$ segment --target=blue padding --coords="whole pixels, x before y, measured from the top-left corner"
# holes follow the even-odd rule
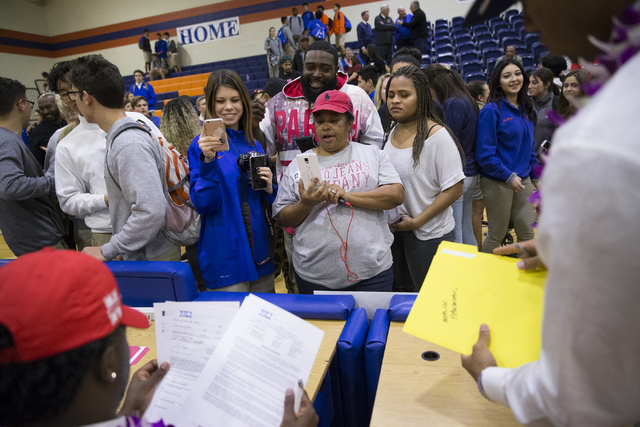
[[[368,401],[371,408],[373,408],[384,355],[389,327],[389,312],[385,309],[377,309],[374,315],[370,326],[365,345],[365,362],[367,379],[368,395]]]
[[[260,297],[304,319],[347,320],[355,305],[355,301],[352,295],[309,295],[291,294],[259,293]],[[199,294],[195,301],[243,301],[250,293],[236,292],[226,292],[206,291]]]
[[[371,411],[367,397],[367,378],[366,374],[364,345],[369,325],[366,309],[360,307],[353,309],[352,313],[345,325],[337,343],[340,378],[340,393],[343,422],[343,426],[364,427],[370,424]]]
[[[105,264],[114,274],[122,295],[124,304],[136,307],[151,307],[154,302],[175,301],[192,301],[197,297],[198,293],[191,267],[186,263],[162,261],[112,261]]]
[[[319,418],[318,427],[333,427],[334,411],[334,403],[333,401],[335,397],[333,391],[334,385],[331,381],[331,368],[336,365],[332,363],[324,379],[313,403],[314,408]]]
[[[400,295],[395,295],[391,298],[389,310],[389,317],[390,321],[405,321],[408,315],[412,308],[416,298],[416,295],[402,295],[398,294]]]

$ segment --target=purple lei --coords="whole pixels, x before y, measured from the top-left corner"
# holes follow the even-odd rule
[[[588,102],[589,98],[596,94],[616,71],[640,50],[640,0],[624,10],[620,18],[613,18],[614,25],[609,43],[603,42],[589,35],[590,42],[604,53],[596,56],[596,60],[593,64],[580,60],[580,65],[595,77],[595,81],[589,83],[584,89],[586,96],[580,101],[580,105],[576,105],[577,110]],[[541,196],[540,191],[536,191],[527,199],[534,204],[536,216],[541,214]],[[551,110],[547,115],[548,119],[557,125],[562,126],[566,121],[557,113]],[[544,166],[539,166],[533,170],[536,176],[541,176]],[[536,222],[532,226],[537,227]]]

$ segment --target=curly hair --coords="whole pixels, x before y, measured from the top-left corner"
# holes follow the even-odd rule
[[[170,100],[164,107],[162,113],[160,124],[160,130],[165,137],[181,154],[186,155],[192,141],[200,132],[200,124],[199,119],[192,104],[181,97]]]
[[[387,84],[387,95],[393,79],[403,76],[411,80],[415,88],[417,97],[416,109],[417,131],[414,139],[412,152],[413,164],[414,169],[418,166],[421,152],[428,137],[429,132],[428,119],[445,128],[455,143],[461,156],[462,164],[465,165],[465,159],[464,152],[459,142],[451,130],[439,117],[435,109],[428,78],[424,72],[419,68],[412,65],[402,67],[392,74]],[[398,124],[394,118],[389,124],[385,130],[385,134],[383,145],[387,142],[388,136],[393,128]]]
[[[117,333],[124,333],[122,325],[105,337],[66,352],[46,358],[24,363],[0,364],[0,425],[8,427],[34,423],[52,418],[66,410],[77,393],[81,383],[93,362],[99,358],[106,348],[114,342]],[[0,324],[0,351],[10,351],[14,346],[13,338],[10,332],[4,325]]]

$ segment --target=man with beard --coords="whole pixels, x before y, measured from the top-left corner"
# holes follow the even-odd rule
[[[38,100],[38,105],[43,117],[43,121],[30,133],[29,142],[29,148],[42,168],[44,165],[46,151],[42,147],[47,147],[48,142],[52,135],[59,129],[66,126],[67,122],[63,119],[57,106],[55,100],[55,95],[49,92],[42,94]]]
[[[252,105],[254,117],[254,134],[265,147],[266,152],[270,155],[278,154],[277,166],[277,178],[281,179],[288,166],[300,152],[295,138],[314,135],[315,131],[310,111],[318,95],[326,91],[337,89],[350,95],[354,108],[354,124],[350,140],[382,147],[383,131],[379,116],[365,91],[356,86],[347,84],[347,76],[338,70],[338,51],[327,42],[319,41],[310,46],[306,54],[302,77],[287,84],[282,91],[267,103],[269,115],[265,117],[265,105],[263,100],[253,100]]]

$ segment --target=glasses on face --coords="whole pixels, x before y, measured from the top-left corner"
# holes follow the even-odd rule
[[[84,92],[80,90],[76,90],[78,91],[70,91],[66,93],[69,99],[74,101],[77,100],[77,94]]]
[[[27,99],[20,99],[24,102],[25,102],[29,103],[30,109],[33,109],[33,107],[35,103],[36,102],[33,102]],[[18,103],[17,105],[19,105]]]

